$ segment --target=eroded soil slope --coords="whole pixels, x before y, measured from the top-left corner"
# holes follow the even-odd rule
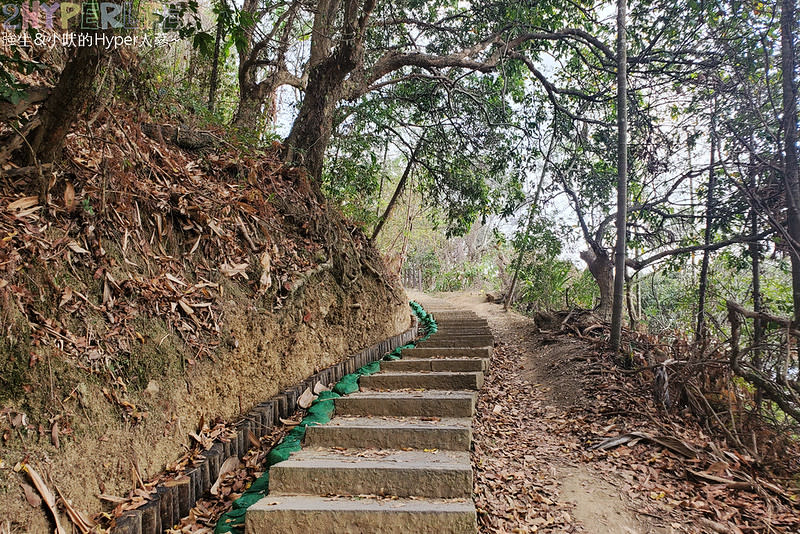
[[[191,152],[145,137],[133,112],[120,109],[95,116],[91,129],[82,124],[67,140],[67,159],[54,175],[48,203],[38,201],[35,180],[24,177],[4,181],[0,189],[0,484],[1,532],[53,532],[53,525],[45,507],[25,492],[30,480],[11,468],[25,460],[40,473],[52,491],[60,490],[78,510],[90,515],[113,510],[116,499],[131,496],[178,457],[218,424],[231,421],[257,403],[361,348],[406,329],[409,324],[408,302],[401,288],[387,281],[380,258],[360,231],[349,224],[312,189],[302,172],[284,167],[275,152],[245,153],[222,141],[207,152]]]

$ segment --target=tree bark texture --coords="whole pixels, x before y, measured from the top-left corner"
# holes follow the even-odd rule
[[[248,78],[244,80],[240,76],[240,95],[237,109],[232,122],[233,126],[242,130],[253,131],[257,128],[262,117],[262,109],[264,103],[260,88],[258,84],[251,83]]]
[[[602,319],[607,321],[611,315],[613,298],[614,280],[614,264],[605,250],[601,248],[596,249],[592,248],[580,253],[580,257],[585,261],[590,272],[594,278],[598,286],[600,294],[600,301],[596,310]]]
[[[761,283],[760,272],[760,250],[758,242],[754,241],[749,244],[749,251],[751,258],[752,292],[753,296],[753,311],[759,314],[762,310]],[[755,317],[754,322],[753,345],[753,363],[756,368],[760,369],[762,362],[762,346],[764,335],[764,325],[760,317]],[[751,233],[755,238],[759,232],[758,213],[754,206],[750,211],[750,225]],[[750,177],[750,181],[749,186],[751,190],[755,190],[756,183],[755,178],[755,172]]]
[[[710,127],[710,163],[707,187],[706,216],[706,223],[704,231],[704,243],[707,247],[711,242],[714,214],[716,180],[715,165],[715,159],[717,144],[715,127],[716,117],[716,100],[715,98],[712,111]],[[709,265],[710,261],[710,250],[704,249],[703,254],[699,279],[697,320],[694,340],[698,343],[706,338],[705,306],[707,294]]]
[[[800,251],[797,246],[800,241],[800,176],[798,176],[797,127],[797,89],[795,83],[796,60],[794,52],[795,0],[783,0],[781,6],[780,26],[781,30],[782,107],[783,109],[784,167],[784,180],[787,194],[788,220],[788,233],[793,242],[790,242],[792,274],[792,289],[794,309],[794,322],[800,324]]]
[[[93,83],[96,75],[102,52],[96,47],[85,46],[76,48],[61,74],[58,82],[45,102],[39,114],[41,125],[33,131],[28,139],[34,154],[27,153],[23,159],[27,164],[50,163],[58,159],[65,139],[71,125],[84,105],[89,101]]]
[[[319,184],[322,175],[325,151],[332,135],[335,109],[342,93],[342,84],[348,71],[346,64],[339,64],[335,61],[327,60],[312,69],[301,109],[286,140],[287,152],[287,161],[305,166],[313,182]]]
[[[208,101],[208,109],[213,112],[216,101],[216,97],[219,75],[219,59],[221,44],[223,29],[222,17],[218,15],[219,19],[217,24],[214,49],[212,61],[212,66],[210,78],[210,83]]]
[[[617,5],[617,153],[618,162],[617,169],[618,173],[617,182],[617,214],[616,218],[617,238],[615,249],[615,270],[610,340],[612,351],[618,351],[620,347],[622,322],[623,318],[623,305],[626,262],[627,198],[627,150],[628,146],[627,131],[628,122],[627,117],[627,65],[626,42],[626,18],[627,4],[626,0],[618,0]]]
[[[363,6],[357,0],[342,0],[341,5],[342,16],[340,33],[334,47],[329,31],[327,35],[315,32],[312,38],[311,55],[304,99],[286,142],[286,161],[305,166],[316,188],[321,182],[325,152],[333,131],[334,117],[337,103],[345,97],[345,82],[350,74],[364,63],[364,41],[370,16],[375,8],[376,0],[364,0]],[[325,0],[319,4],[313,28],[322,27],[331,28],[340,2],[336,0]]]

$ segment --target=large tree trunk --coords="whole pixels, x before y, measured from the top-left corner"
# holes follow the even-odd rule
[[[627,64],[626,41],[626,18],[627,4],[626,0],[618,0],[617,5],[617,156],[617,214],[616,218],[617,238],[615,249],[615,271],[610,340],[611,349],[616,352],[620,347],[623,312],[623,307],[627,244],[626,240],[627,222],[627,151],[628,147],[627,130],[628,125],[627,112]]]
[[[244,0],[241,10],[253,18],[253,24],[246,25],[243,29],[243,44],[238,51],[239,61],[238,69],[239,101],[231,125],[243,131],[254,131],[259,122],[262,106],[261,96],[259,92],[259,85],[257,80],[258,69],[251,57],[254,45],[253,39],[256,26],[260,18],[258,14],[259,0]]]
[[[57,84],[45,102],[39,114],[41,125],[31,133],[28,141],[35,154],[28,152],[23,159],[28,164],[41,163],[50,163],[58,159],[66,136],[72,123],[84,105],[88,102],[102,52],[96,46],[77,47],[63,70]]]
[[[346,0],[341,3],[341,33],[334,48],[330,35],[323,35],[318,31],[327,27],[329,33],[333,21],[337,20],[337,14],[340,4],[338,0],[319,1],[315,18],[309,63],[309,74],[304,97],[299,113],[285,142],[286,148],[285,161],[305,166],[315,187],[319,190],[323,169],[325,152],[333,132],[334,116],[337,104],[345,96],[345,79],[364,62],[364,43],[371,13],[375,8],[377,0],[364,0],[362,6],[360,0]]]
[[[788,215],[788,233],[793,242],[791,244],[792,288],[795,324],[800,324],[800,251],[798,247],[800,243],[800,178],[798,174],[797,131],[797,89],[795,83],[795,72],[796,64],[794,53],[795,0],[783,0],[780,19],[781,33],[782,102],[783,112],[784,162],[784,179],[787,193]]]
[[[596,310],[603,320],[607,321],[611,315],[613,298],[614,280],[614,265],[609,256],[604,250],[591,248],[580,253],[580,257],[586,262],[589,270],[596,282],[598,286],[600,294],[600,301]]]
[[[246,78],[244,82],[240,76],[240,96],[238,106],[232,122],[233,126],[241,130],[250,131],[255,131],[260,123],[263,113],[262,109],[264,105],[261,87],[257,84],[253,84]]]
[[[61,74],[58,82],[43,105],[38,116],[39,126],[32,131],[27,138],[28,142],[24,147],[20,159],[26,165],[40,165],[54,162],[60,157],[64,141],[72,123],[85,104],[91,100],[92,85],[96,75],[102,51],[94,46],[76,47]],[[39,173],[39,200],[43,205],[48,201],[50,175]]]
[[[318,187],[321,181],[325,152],[333,132],[334,114],[338,103],[342,96],[344,79],[356,65],[347,54],[334,54],[311,69],[304,99],[299,113],[285,142],[287,148],[286,161],[292,163],[305,166],[314,184]]]

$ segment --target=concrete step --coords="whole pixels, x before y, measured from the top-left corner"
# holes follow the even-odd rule
[[[441,336],[446,335],[450,336],[455,335],[492,335],[491,330],[487,328],[478,326],[478,327],[471,326],[467,327],[439,327],[436,332],[431,334],[431,337]]]
[[[432,417],[470,417],[474,416],[477,393],[470,391],[442,391],[431,390],[411,392],[378,392],[360,391],[335,400],[336,415],[409,416]]]
[[[440,337],[453,337],[457,336],[470,337],[477,337],[481,336],[486,337],[492,337],[491,332],[479,331],[483,329],[471,328],[450,329],[444,328],[446,329],[440,329],[435,333],[432,334],[429,339]]]
[[[494,338],[492,335],[480,334],[456,334],[438,333],[433,335],[419,345],[448,343],[454,346],[461,346],[465,347],[476,346],[490,346],[494,344]]]
[[[396,372],[380,372],[376,374],[361,377],[358,382],[362,388],[376,390],[417,389],[458,390],[478,390],[483,386],[484,376],[482,372],[432,372],[428,373]]]
[[[382,449],[429,449],[469,451],[472,439],[471,422],[470,418],[406,417],[373,416],[369,417],[337,416],[325,425],[307,427],[305,440],[305,444],[310,447],[332,447]]]
[[[446,310],[432,310],[430,313],[436,321],[441,320],[445,321],[450,320],[481,320],[485,321],[486,319],[482,318],[475,313],[468,311]]]
[[[449,348],[482,347],[493,346],[494,342],[493,338],[484,336],[458,336],[460,337],[444,338],[437,338],[433,337],[425,341],[418,343],[417,347]]]
[[[396,372],[403,371],[430,371],[469,372],[480,371],[485,372],[488,368],[489,358],[457,358],[443,359],[439,358],[437,359],[406,359],[387,361],[381,361],[381,370]]]
[[[475,534],[477,530],[476,510],[471,500],[431,500],[387,499],[355,497],[277,496],[270,495],[254,504],[247,512],[245,533],[250,534],[347,534],[351,533],[392,534],[424,533],[429,534]]]
[[[439,451],[435,452],[357,449],[338,451],[323,449],[305,449],[292,454],[289,459],[272,466],[270,470],[269,490],[271,495],[360,495],[364,494],[386,496],[440,498],[444,499],[461,498],[470,498],[472,494],[472,471],[469,452],[453,451]]]
[[[402,359],[437,358],[490,358],[494,347],[427,347],[421,344],[416,347],[417,348],[402,350]]]
[[[431,336],[444,335],[492,335],[491,329],[487,327],[477,326],[475,327],[447,327],[439,328],[437,332]]]

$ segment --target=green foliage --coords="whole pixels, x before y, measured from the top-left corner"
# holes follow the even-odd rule
[[[4,100],[15,105],[26,96],[26,89],[30,86],[18,80],[20,75],[28,75],[44,69],[45,65],[38,61],[30,59],[30,55],[26,53],[26,58],[22,57],[20,44],[13,42],[0,51],[0,100]],[[22,36],[23,31],[26,37],[32,40],[39,31],[35,29],[16,29],[3,27],[2,31],[13,37]],[[10,9],[18,9],[22,2],[15,0],[4,4],[4,17],[11,15]],[[21,26],[18,15],[16,21]],[[4,18],[4,22],[9,22]]]
[[[22,59],[18,46],[12,44],[10,56],[0,52],[0,99],[5,100],[15,105],[26,96],[27,84],[19,82],[16,73],[26,74],[31,74],[36,71],[43,69],[44,65],[37,62]]]
[[[413,146],[422,138],[413,167],[413,180],[426,205],[437,207],[431,214],[435,225],[444,227],[447,236],[465,236],[476,219],[484,220],[494,213],[508,214],[521,198],[520,170],[525,155],[535,153],[534,149],[527,146],[523,130],[509,103],[524,98],[522,78],[510,68],[503,76],[465,76],[453,71],[451,80],[430,80],[423,76],[398,83],[369,95],[355,105],[341,110],[336,134],[329,148],[329,168],[324,185],[343,205],[358,204],[363,214],[370,211],[368,204],[379,199],[362,185],[382,182],[381,170],[372,163],[400,150],[408,158]],[[358,163],[347,168],[346,159],[355,159]],[[379,211],[373,203],[372,210]]]
[[[465,261],[450,269],[440,271],[434,278],[434,290],[440,292],[457,291],[480,288],[484,288],[487,282],[491,283],[497,279],[498,269],[496,263],[492,257],[487,255],[478,261]]]
[[[566,308],[565,297],[565,292],[573,267],[570,263],[550,257],[541,257],[527,264],[520,274],[520,280],[522,289],[519,301],[531,304],[538,309]]]
[[[580,271],[570,262],[559,258],[568,228],[557,224],[553,220],[539,216],[534,219],[530,232],[527,236],[521,231],[516,234],[512,240],[516,255],[523,249],[527,251],[526,260],[521,267],[519,277],[519,291],[517,305],[525,309],[563,309],[573,305],[590,309],[599,293],[597,287],[588,271]]]

